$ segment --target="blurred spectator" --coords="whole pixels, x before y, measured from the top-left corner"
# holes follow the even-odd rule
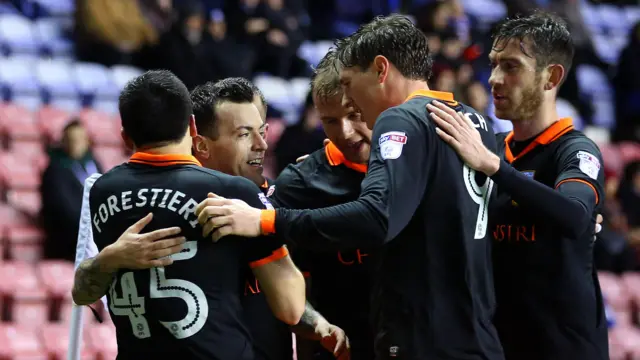
[[[84,181],[91,175],[97,172],[102,172],[102,168],[93,157],[89,149],[89,140],[85,129],[79,121],[75,120],[64,126],[61,147],[49,149],[49,164],[42,177],[41,191],[42,203],[42,208],[41,212],[46,238],[44,246],[44,257],[51,259],[62,259],[74,261],[83,192]]]
[[[236,2],[228,2],[225,12],[232,26],[230,30],[234,36],[252,46],[260,56],[260,61],[254,70],[267,72],[273,75],[285,78],[304,75],[309,75],[310,70],[305,62],[297,56],[297,50],[305,38],[301,30],[298,18],[285,7],[284,0],[240,0]]]
[[[147,20],[159,34],[161,34],[169,30],[172,24],[174,15],[173,8],[173,0],[138,0],[140,5],[141,12]]]
[[[489,97],[488,92],[483,84],[477,81],[469,84],[466,88],[465,92],[461,98],[463,99],[466,104],[477,110],[485,115],[489,105]]]
[[[311,93],[309,93],[306,100],[304,110],[300,119],[297,124],[287,127],[276,145],[274,153],[276,157],[277,175],[289,164],[294,163],[299,156],[309,154],[322,147],[325,136],[321,126],[321,120],[317,111],[313,103]]]
[[[620,55],[616,75],[613,82],[616,95],[616,114],[617,122],[614,137],[617,140],[627,140],[640,141],[640,71],[638,71],[638,64],[640,64],[640,22],[637,22],[630,32],[629,42]]]
[[[624,170],[623,176],[619,184],[617,197],[620,202],[623,212],[627,215],[629,226],[637,232],[640,230],[640,161],[636,161],[627,165]],[[640,237],[638,243],[640,246]]]
[[[131,0],[76,0],[76,55],[79,60],[99,63],[109,66],[117,64],[131,64],[140,50],[145,46],[156,42],[158,38],[158,33],[152,25],[143,15],[138,2]]]

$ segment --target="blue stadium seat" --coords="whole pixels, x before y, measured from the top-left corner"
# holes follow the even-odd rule
[[[75,9],[75,0],[32,0],[43,8],[51,15],[57,16],[64,15],[70,15],[74,13]]]
[[[41,87],[45,94],[45,99],[56,97],[70,97],[77,96],[77,90],[75,82],[72,75],[71,66],[68,62],[54,59],[52,60],[41,60],[37,62],[35,71]]]
[[[120,91],[125,86],[128,81],[137,76],[142,75],[143,71],[135,67],[122,65],[116,65],[112,67],[111,66],[112,78],[116,86],[117,91]]]
[[[580,91],[586,98],[590,100],[594,108],[593,122],[596,125],[611,129],[615,123],[615,115],[613,99],[614,94],[606,74],[596,67],[588,65],[581,65],[576,68],[576,74]]]
[[[73,114],[79,112],[82,106],[80,99],[75,97],[71,97],[63,96],[59,97],[54,96],[50,100],[48,104],[53,107],[67,112]]]
[[[269,75],[259,75],[254,78],[254,84],[263,92],[268,104],[273,107],[282,112],[290,111],[295,109],[294,103],[292,101],[288,82],[283,79]]]
[[[498,0],[461,0],[466,13],[476,18],[480,24],[481,27],[488,28],[489,25],[506,17],[507,11],[503,2]]]
[[[31,63],[19,57],[10,57],[8,58],[0,58],[0,86],[2,86],[3,94],[3,98],[7,100],[14,96],[21,94],[27,94],[36,95],[39,90],[38,82],[33,72],[33,68]]]
[[[118,90],[113,81],[111,71],[106,67],[100,64],[92,63],[78,62],[73,65],[72,70],[77,87],[81,95],[86,96],[90,96],[100,98],[117,98],[118,94]]]
[[[0,17],[0,44],[2,45],[4,53],[37,53],[39,49],[37,40],[36,42],[34,27],[31,21],[25,17],[19,15],[3,14]]]
[[[118,103],[117,99],[97,99],[92,103],[92,108],[96,110],[97,111],[104,112],[113,115],[118,114],[119,110],[118,107]]]
[[[310,78],[294,78],[289,81],[288,87],[289,91],[293,104],[296,108],[301,109],[303,106],[309,91]]]
[[[46,53],[54,55],[63,54],[68,54],[72,53],[73,45],[71,41],[64,36],[64,30],[62,22],[57,19],[51,18],[47,18],[43,19],[35,20],[35,34],[41,50],[42,50]]]

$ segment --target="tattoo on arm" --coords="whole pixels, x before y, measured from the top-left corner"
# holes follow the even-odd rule
[[[81,263],[75,273],[72,295],[74,302],[78,305],[89,305],[94,303],[106,294],[115,274],[115,271],[105,270],[101,264],[98,256],[85,260]]]
[[[317,336],[315,332],[316,325],[321,321],[326,321],[322,315],[314,309],[312,305],[307,301],[305,305],[305,309],[298,324],[292,327],[293,330],[296,334],[306,338],[311,339],[317,340]]]

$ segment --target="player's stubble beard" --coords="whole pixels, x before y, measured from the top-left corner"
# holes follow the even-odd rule
[[[520,103],[512,110],[510,118],[511,121],[528,121],[532,119],[541,106],[543,99],[543,91],[541,87],[541,74],[537,71],[534,80],[532,84],[524,89],[521,96]]]

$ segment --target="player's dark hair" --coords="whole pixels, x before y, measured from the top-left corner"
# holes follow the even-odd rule
[[[331,48],[314,69],[311,79],[311,89],[310,93],[316,96],[317,99],[324,102],[342,92],[339,76],[339,70],[340,64],[336,57],[336,52],[335,48]]]
[[[493,51],[501,52],[510,40],[516,40],[520,42],[520,48],[524,55],[536,59],[536,66],[538,71],[551,64],[561,64],[565,70],[565,76],[562,83],[571,68],[575,50],[572,39],[566,23],[562,18],[553,14],[540,11],[537,11],[530,15],[508,19],[495,28],[493,35]],[[523,42],[528,40],[532,43],[528,50],[524,47]]]
[[[381,55],[386,57],[398,70],[404,77],[415,80],[427,80],[431,77],[432,61],[426,36],[406,17],[399,15],[393,15],[384,17],[379,16],[372,21],[363,25],[353,34],[345,39],[336,41],[337,57],[344,67],[358,67],[365,70],[370,66],[376,56]]]
[[[247,88],[254,93],[253,94],[258,96],[261,100],[263,107],[267,110],[267,102],[262,92],[254,83],[249,80],[245,78],[239,77],[231,77],[220,80],[215,83],[217,87],[226,88],[235,88],[233,87],[244,88],[237,91],[246,92]]]
[[[180,141],[184,136],[187,130],[192,112],[192,106],[189,96],[189,92],[185,85],[172,73],[166,70],[151,70],[131,80],[126,84],[119,97],[119,110],[123,129],[137,147],[153,145],[157,146]]]
[[[246,86],[245,82],[236,79],[246,80],[241,78],[229,78],[216,82],[208,82],[203,85],[197,86],[191,93],[191,100],[193,104],[193,113],[195,117],[196,125],[199,133],[213,139],[218,138],[217,125],[218,116],[217,113],[217,106],[223,102],[242,103],[252,103],[255,92],[251,86]]]

